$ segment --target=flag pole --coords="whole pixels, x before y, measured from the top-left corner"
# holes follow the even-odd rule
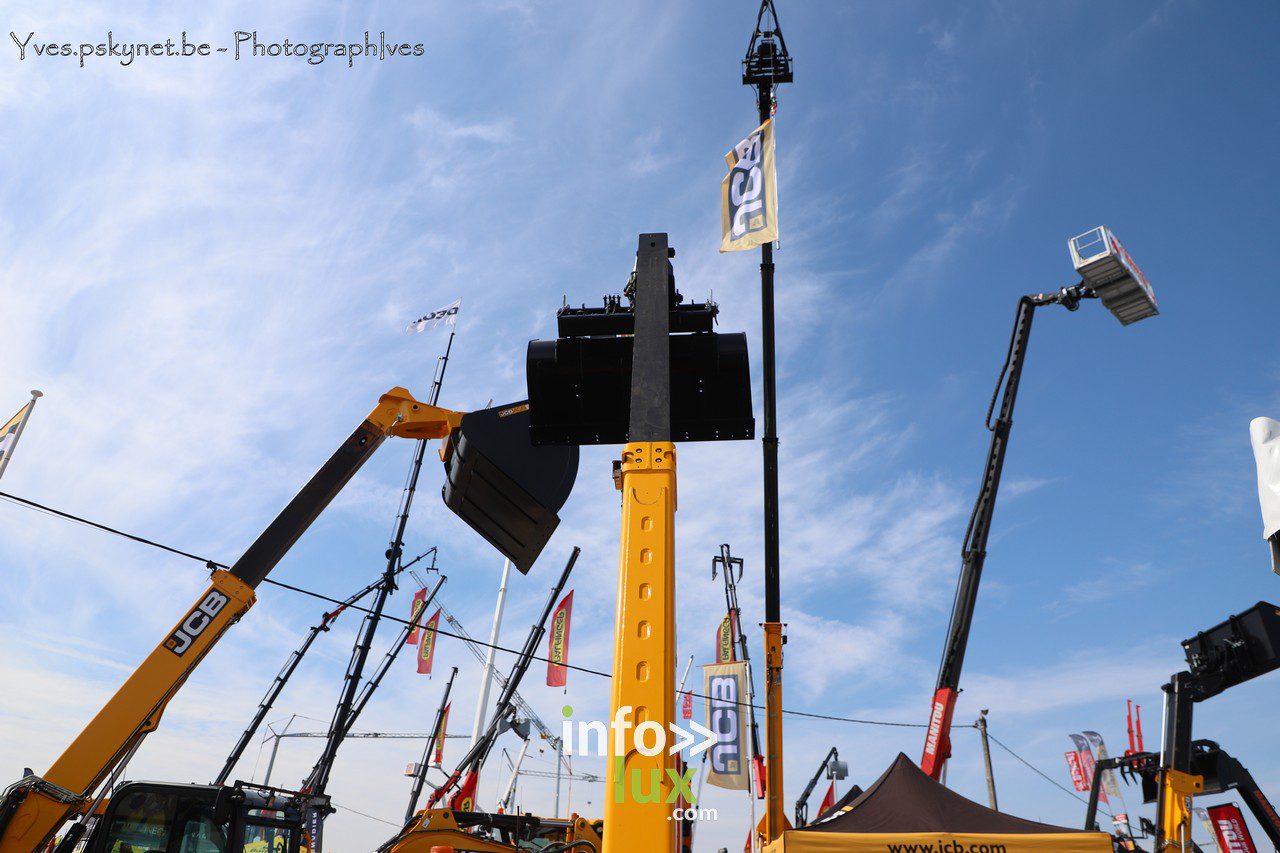
[[[450,333],[444,354],[438,358],[436,369],[429,395],[429,404],[433,406],[438,405],[439,396],[450,355],[453,341],[456,334],[456,326],[450,326]]]
[[[38,390],[30,390],[31,399],[27,405],[15,432],[12,444],[0,459],[0,477],[2,477],[17,445],[38,399],[44,395]]]
[[[773,243],[767,242],[761,245],[761,299],[764,408],[764,435],[762,440],[764,495],[764,533],[766,720],[767,736],[765,842],[771,842],[780,836],[786,825],[783,799],[782,648],[784,641],[780,605],[778,446],[776,400],[774,284]],[[776,84],[793,81],[792,63],[783,38],[773,0],[762,0],[755,27],[743,64],[743,84],[757,88],[757,105],[760,124],[770,119],[773,112]]]
[[[489,644],[482,673],[482,677],[473,726],[471,743],[472,749],[478,744],[483,734],[486,721],[486,714],[491,685],[495,675],[494,657],[496,647],[500,637],[500,632],[511,565],[511,560],[505,560],[496,603]]]

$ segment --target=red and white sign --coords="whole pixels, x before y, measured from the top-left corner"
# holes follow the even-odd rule
[[[691,720],[693,717],[693,696],[691,692],[686,692],[682,694],[682,717],[686,720]]]
[[[1089,785],[1086,780],[1080,759],[1080,753],[1076,751],[1067,751],[1064,755],[1067,763],[1074,787],[1077,792],[1085,792],[1089,790]]]
[[[1235,804],[1228,803],[1207,808],[1216,836],[1221,853],[1257,853],[1257,849],[1239,808]]]

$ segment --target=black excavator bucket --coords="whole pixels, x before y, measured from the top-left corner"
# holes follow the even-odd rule
[[[576,477],[579,457],[578,446],[535,446],[530,439],[530,405],[523,401],[466,414],[449,438],[446,453],[446,480],[442,491],[445,504],[510,560],[522,574],[528,572],[560,522],[557,513],[568,498]]]
[[[602,308],[562,309],[559,315],[559,339],[530,341],[527,352],[527,379],[531,410],[531,433],[534,444],[619,444],[629,441],[634,314],[617,300]],[[670,382],[671,438],[675,441],[703,441],[753,439],[754,430],[746,334],[710,332],[717,308],[713,303],[675,304],[670,315]]]

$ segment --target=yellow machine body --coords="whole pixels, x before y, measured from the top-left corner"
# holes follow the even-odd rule
[[[670,819],[674,807],[674,762],[665,749],[653,757],[640,753],[632,736],[638,726],[653,722],[667,736],[675,717],[675,659],[674,516],[676,509],[676,450],[671,442],[630,442],[623,449],[618,485],[623,495],[614,664],[611,695],[611,718],[632,723],[620,751],[616,736],[608,737],[604,823],[604,853],[675,853],[678,823]]]
[[[1176,847],[1186,851],[1191,851],[1191,821],[1192,798],[1204,792],[1204,777],[1170,769],[1164,770],[1161,794],[1161,818],[1165,848]]]
[[[416,815],[413,824],[399,835],[386,849],[388,853],[430,853],[435,847],[446,847],[478,853],[512,853],[522,848],[466,832],[458,822],[453,809],[426,809]],[[566,821],[556,820],[542,821],[537,835],[540,840],[569,843],[586,842],[591,845],[577,848],[584,853],[598,853],[602,848],[601,834],[591,822],[574,814]]]

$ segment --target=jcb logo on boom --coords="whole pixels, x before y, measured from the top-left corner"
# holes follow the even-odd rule
[[[184,618],[164,643],[165,647],[180,658],[216,617],[229,601],[228,596],[216,591],[210,591]]]

